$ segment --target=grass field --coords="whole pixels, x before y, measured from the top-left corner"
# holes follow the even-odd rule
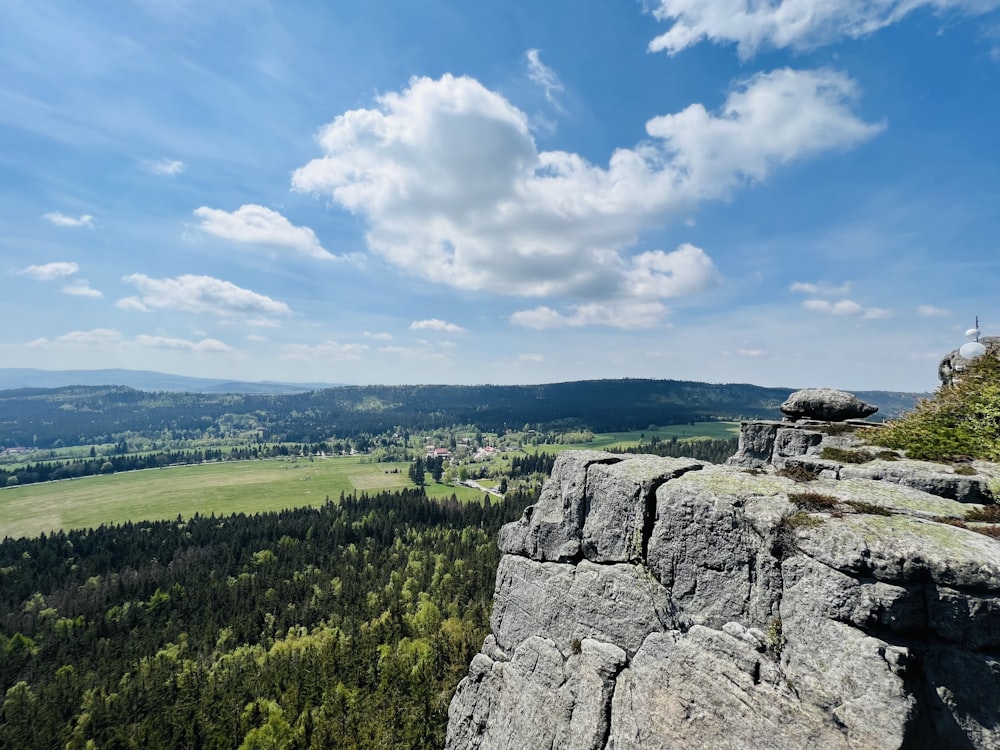
[[[566,450],[603,450],[609,448],[628,448],[637,446],[642,442],[648,442],[655,436],[662,440],[669,440],[674,437],[680,439],[718,439],[735,438],[739,436],[739,422],[700,422],[689,425],[672,425],[659,427],[655,430],[641,430],[622,432],[595,434],[594,440],[588,443],[572,444],[542,444],[537,447],[538,451],[556,453]]]
[[[407,476],[408,463],[362,463],[358,457],[343,456],[318,459],[288,459],[215,463],[138,471],[0,489],[0,537],[35,536],[43,532],[135,521],[191,517],[194,513],[224,515],[239,512],[251,513],[322,504],[328,496],[335,500],[341,493],[387,490],[412,486]],[[536,450],[552,452],[574,449],[598,450],[609,447],[631,447],[656,435],[662,440],[707,437],[721,438],[738,436],[739,423],[708,422],[649,430],[595,435],[594,442],[576,445],[539,445]],[[429,480],[426,489],[428,497],[447,498],[453,494],[462,501],[480,500],[484,493],[471,488],[437,484]]]

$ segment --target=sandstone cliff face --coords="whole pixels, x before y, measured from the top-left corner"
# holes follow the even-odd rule
[[[501,532],[502,559],[497,577],[491,632],[450,705],[447,747],[492,749],[768,748],[1000,748],[1000,541],[941,521],[961,518],[971,506],[958,499],[985,499],[985,477],[960,477],[941,467],[909,465],[907,471],[886,460],[851,467],[817,457],[819,446],[832,439],[812,430],[776,427],[769,439],[747,424],[741,452],[726,466],[704,465],[693,460],[583,452],[562,453],[537,505]],[[774,464],[792,460],[821,462],[824,478],[801,484],[775,474]],[[805,491],[825,498],[822,511],[802,510]],[[955,487],[975,483],[979,495]]]

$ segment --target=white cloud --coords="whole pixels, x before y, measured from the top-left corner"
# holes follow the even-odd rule
[[[528,65],[528,76],[531,81],[543,89],[546,98],[553,106],[562,109],[556,98],[556,94],[564,92],[564,86],[555,71],[543,63],[540,58],[540,51],[536,49],[530,49],[524,54]]]
[[[44,218],[56,226],[67,227],[84,227],[93,228],[93,223],[94,217],[86,214],[79,217],[73,217],[57,212],[51,212],[43,215]]]
[[[276,328],[280,327],[280,323],[276,321],[268,319],[259,319],[255,318],[253,319],[248,319],[244,322],[250,326],[260,328]]]
[[[947,317],[951,315],[951,311],[946,309],[927,304],[923,304],[918,306],[916,310],[919,317]]]
[[[281,213],[259,205],[247,204],[232,212],[204,207],[195,210],[194,214],[202,220],[199,228],[212,235],[236,242],[284,248],[310,258],[326,260],[336,259],[333,255],[323,248],[313,230],[307,227],[293,225]]]
[[[546,358],[542,355],[537,353],[523,353],[518,356],[518,361],[525,362],[529,362],[536,363],[544,361]]]
[[[266,342],[268,340],[266,337],[256,334],[248,334],[246,337],[247,340],[256,343]]]
[[[326,360],[352,362],[361,360],[361,354],[369,348],[366,344],[343,344],[329,340],[316,345],[294,344],[286,344],[281,349],[281,358],[287,360],[293,360],[310,361],[319,359]]]
[[[811,283],[813,282],[793,282],[790,287],[790,292],[826,296],[842,296],[848,293],[850,289],[850,283],[845,283],[841,285],[835,285],[825,282]]]
[[[232,347],[216,339],[206,338],[196,342],[183,339],[158,336],[153,336],[141,334],[135,337],[135,343],[144,347],[173,350],[179,350],[203,352],[220,352],[233,351]]]
[[[103,293],[98,290],[91,287],[87,281],[80,280],[62,287],[62,292],[69,295],[97,298],[103,297]]]
[[[366,337],[371,338],[377,340],[392,340],[393,336],[386,332],[372,332],[366,331],[362,334]]]
[[[721,44],[736,43],[740,57],[748,58],[761,48],[778,48],[809,49],[844,38],[860,38],[899,21],[911,12],[922,10],[935,12],[954,11],[971,14],[983,13],[1000,5],[996,0],[784,0],[760,2],[745,0],[655,0],[651,11],[657,19],[671,24],[669,30],[649,43],[650,51],[665,51],[673,55],[704,40]]]
[[[185,171],[186,165],[181,161],[164,158],[156,161],[148,161],[144,162],[147,169],[154,174],[165,176],[175,176]]]
[[[53,341],[42,337],[29,343],[28,346],[35,348],[50,348],[54,346],[61,345],[84,347],[98,347],[122,343],[122,334],[118,331],[113,329],[100,328],[87,331],[72,331],[57,337]]]
[[[775,168],[787,162],[854,145],[877,134],[883,127],[863,122],[850,112],[856,92],[852,80],[836,72],[780,70],[739,82],[716,115],[698,103],[676,114],[655,118],[646,125],[651,140],[614,151],[606,167],[590,163],[577,154],[558,151],[538,152],[524,114],[502,97],[469,78],[413,79],[404,91],[380,96],[376,108],[348,111],[323,128],[318,139],[325,155],[296,170],[291,184],[297,190],[327,195],[368,222],[368,248],[407,273],[456,288],[530,297],[557,296],[591,302],[626,301],[645,294],[644,301],[697,292],[718,277],[704,251],[682,248],[679,255],[657,252],[629,255],[641,234],[704,200],[722,198],[741,184],[764,180]]]
[[[132,274],[124,277],[123,281],[138,288],[141,295],[120,299],[116,304],[121,309],[145,312],[156,310],[175,310],[197,314],[215,314],[224,317],[251,315],[288,315],[292,312],[285,303],[209,276],[185,275],[174,278],[154,279],[142,274]]]
[[[415,321],[410,324],[409,328],[412,330],[431,330],[452,333],[461,333],[467,331],[460,326],[438,319],[426,319],[428,320]]]
[[[753,358],[757,358],[762,357],[766,355],[766,351],[759,349],[741,349],[737,351],[737,355],[742,357]]]
[[[518,325],[539,330],[558,328],[590,326],[604,326],[622,329],[636,329],[652,327],[660,324],[668,309],[659,302],[631,302],[607,304],[593,303],[572,305],[568,308],[573,312],[567,315],[559,312],[547,306],[541,306],[530,310],[518,311],[511,316],[510,321]]]
[[[30,265],[17,273],[41,281],[49,281],[72,275],[78,272],[79,268],[78,264],[74,262],[54,262],[40,265]]]
[[[843,317],[861,317],[867,319],[882,319],[892,316],[890,311],[874,307],[866,308],[851,299],[843,299],[836,302],[824,299],[812,299],[803,301],[802,305],[805,309],[819,313]]]

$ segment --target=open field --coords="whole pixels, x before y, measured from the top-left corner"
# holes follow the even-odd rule
[[[324,459],[272,460],[216,463],[146,470],[0,489],[0,537],[31,536],[58,529],[95,527],[101,524],[204,514],[251,513],[324,503],[327,496],[335,500],[341,492],[368,491],[412,486],[408,480],[406,463],[361,463],[357,457],[333,457]]]
[[[556,453],[566,450],[602,450],[613,447],[622,448],[629,448],[637,446],[642,442],[648,442],[655,436],[661,440],[669,440],[674,437],[680,440],[687,439],[720,439],[735,438],[739,436],[739,422],[714,421],[712,422],[699,422],[688,425],[672,425],[659,427],[655,430],[637,430],[633,431],[595,434],[592,442],[577,444],[540,444],[536,450],[552,453]]]

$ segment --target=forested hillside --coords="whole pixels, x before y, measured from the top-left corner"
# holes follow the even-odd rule
[[[512,493],[498,503],[431,502],[419,491],[342,498],[324,505],[256,516],[197,517],[184,521],[132,524],[2,542],[0,552],[0,748],[36,748],[426,748],[442,746],[449,697],[486,633],[498,553],[494,540],[501,524],[518,516],[534,497]]]
[[[393,429],[428,430],[455,425],[474,425],[483,431],[498,432],[530,426],[537,429],[588,429],[599,433],[715,419],[778,417],[778,405],[789,395],[791,389],[665,380],[623,380],[575,382],[532,386],[350,386],[290,395],[147,393],[123,387],[78,387],[54,389],[21,389],[0,392],[0,448],[18,446],[41,447],[117,442],[118,436],[128,433],[171,440],[240,434],[259,429],[272,441],[316,443],[335,435],[344,438],[365,434],[377,434]],[[913,394],[868,394],[866,398],[880,404],[884,415],[912,406]]]

